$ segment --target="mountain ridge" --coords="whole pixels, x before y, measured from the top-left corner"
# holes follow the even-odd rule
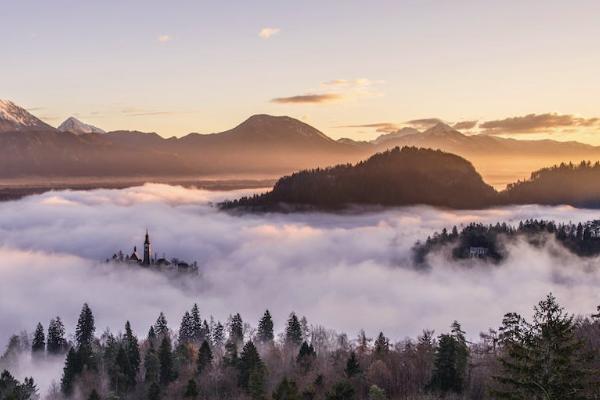
[[[250,176],[276,177],[302,169],[356,162],[378,152],[397,147],[411,146],[443,150],[459,155],[471,161],[483,175],[498,187],[528,176],[531,171],[556,163],[583,160],[600,160],[600,147],[576,142],[559,142],[548,140],[531,141],[501,138],[487,135],[466,135],[445,124],[434,126],[422,132],[412,128],[406,128],[382,135],[371,142],[346,139],[334,140],[318,129],[306,123],[288,116],[253,115],[229,130],[208,134],[190,133],[182,137],[165,138],[153,132],[117,130],[101,134],[78,132],[60,132],[11,102],[3,101],[4,113],[0,117],[0,178],[36,176],[140,176],[144,175],[171,176]]]

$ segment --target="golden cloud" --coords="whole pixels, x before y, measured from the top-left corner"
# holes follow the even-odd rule
[[[485,133],[492,134],[538,133],[547,130],[552,130],[560,128],[587,127],[600,125],[600,118],[584,118],[569,114],[545,113],[543,114],[530,114],[523,116],[512,117],[499,120],[493,120],[484,122],[479,126],[485,130]]]
[[[342,95],[334,93],[325,93],[321,94],[309,94],[299,95],[287,97],[281,97],[272,99],[271,102],[281,104],[304,104],[308,103],[317,104],[331,102],[340,100],[344,97]]]

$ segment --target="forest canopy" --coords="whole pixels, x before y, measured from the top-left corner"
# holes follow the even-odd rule
[[[600,337],[600,315],[594,313],[591,318],[575,317],[564,310],[550,293],[534,307],[531,320],[513,312],[506,313],[498,328],[481,333],[478,340],[470,340],[458,321],[451,322],[448,331],[437,335],[426,329],[417,338],[394,341],[381,332],[371,339],[361,330],[355,338],[313,324],[293,313],[275,330],[276,323],[267,309],[255,329],[236,312],[225,324],[201,317],[198,305],[186,311],[177,330],[171,329],[165,315],[161,312],[145,337],[138,338],[127,321],[123,331],[116,335],[107,330],[98,337],[91,306],[83,305],[72,340],[68,340],[59,317],[53,319],[47,333],[39,322],[32,334],[14,335],[0,361],[0,366],[11,369],[23,354],[30,354],[33,368],[50,356],[64,360],[63,375],[46,396],[52,399],[150,399],[251,399],[255,400],[314,399],[332,400],[435,399],[596,399],[600,394],[600,353],[596,350]],[[7,370],[0,375],[0,399],[34,400],[41,395],[33,379],[16,380]]]
[[[396,148],[377,154],[354,165],[348,164],[302,171],[280,178],[270,192],[221,203],[221,209],[240,209],[254,211],[337,210],[353,205],[372,206],[403,206],[420,204],[458,209],[475,209],[501,205],[532,204],[554,205],[566,204],[578,207],[600,207],[600,163],[582,162],[578,164],[563,164],[533,172],[530,179],[509,184],[505,190],[498,192],[486,184],[470,162],[458,156],[440,151],[413,147]]]

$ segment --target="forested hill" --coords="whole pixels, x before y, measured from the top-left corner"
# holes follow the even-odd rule
[[[502,201],[514,204],[546,204],[550,205],[567,204],[578,207],[600,208],[600,163],[593,164],[588,161],[575,165],[570,163],[546,168],[533,172],[529,180],[521,181],[508,185],[507,189],[501,193]]]
[[[498,195],[493,188],[485,183],[470,162],[458,156],[437,150],[409,147],[397,148],[374,155],[367,160],[354,165],[348,164],[322,169],[306,170],[281,178],[270,192],[264,194],[223,203],[221,206],[226,209],[239,207],[255,210],[282,210],[284,206],[293,208],[338,209],[351,204],[366,205],[400,206],[418,204],[455,208],[481,208],[495,203]]]

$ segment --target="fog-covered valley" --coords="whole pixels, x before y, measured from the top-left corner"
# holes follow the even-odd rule
[[[459,320],[470,337],[499,324],[505,312],[514,311],[529,314],[532,305],[551,291],[569,311],[589,315],[600,302],[598,260],[594,258],[581,259],[563,250],[552,241],[539,250],[521,242],[511,244],[510,255],[502,264],[492,266],[478,260],[452,264],[443,253],[433,254],[428,271],[413,266],[411,250],[414,243],[441,229],[475,221],[493,223],[500,221],[516,223],[525,218],[543,218],[566,222],[588,221],[597,217],[597,211],[558,207],[525,206],[474,211],[456,211],[419,207],[337,213],[263,214],[230,214],[218,211],[213,203],[250,193],[250,191],[215,192],[158,184],[148,184],[130,189],[50,192],[0,204],[0,317],[0,345],[5,347],[11,334],[25,330],[31,333],[39,320],[45,327],[56,314],[64,320],[68,334],[72,334],[81,305],[87,301],[95,314],[98,335],[106,328],[118,333],[126,320],[130,320],[135,333],[143,337],[161,310],[165,313],[172,329],[178,328],[183,312],[198,302],[203,319],[211,316],[225,322],[230,314],[238,312],[253,326],[267,308],[272,312],[276,331],[281,332],[291,310],[307,318],[310,323],[346,332],[352,339],[363,327],[371,337],[383,330],[393,341],[415,336],[425,328],[446,332],[452,320]],[[120,250],[128,254],[135,245],[140,249],[147,228],[156,254],[198,261],[200,274],[175,278],[137,266],[108,264],[103,261]]]

